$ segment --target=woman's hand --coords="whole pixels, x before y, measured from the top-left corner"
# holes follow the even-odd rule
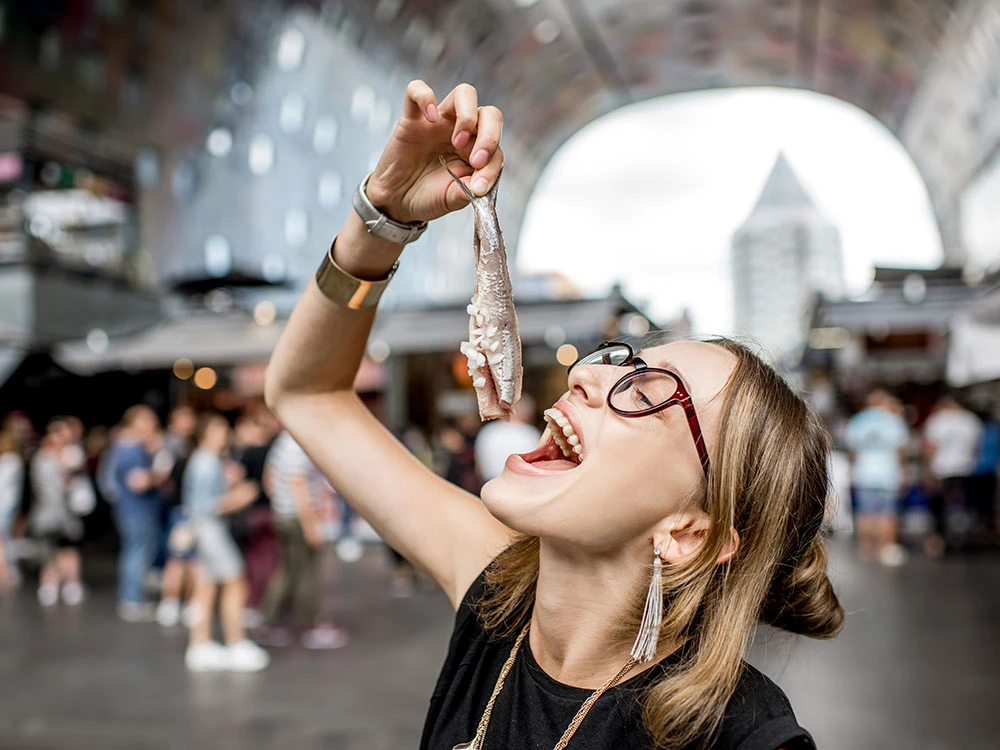
[[[477,90],[469,84],[459,84],[438,104],[433,91],[424,81],[414,80],[408,85],[402,115],[368,183],[367,194],[374,205],[393,219],[400,222],[428,221],[464,207],[470,201],[441,166],[438,157],[443,156],[455,173],[461,177],[475,194],[484,195],[497,179],[503,164],[503,154],[499,146],[502,129],[502,113],[494,106],[479,106]]]

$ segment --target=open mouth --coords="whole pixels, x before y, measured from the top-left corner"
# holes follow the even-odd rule
[[[523,461],[537,468],[547,470],[569,470],[578,467],[583,461],[583,445],[573,426],[564,413],[554,406],[543,413],[548,426],[543,434],[541,445],[533,451],[519,455]]]

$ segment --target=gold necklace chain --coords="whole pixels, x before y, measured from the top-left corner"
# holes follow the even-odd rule
[[[530,623],[525,625],[515,642],[509,656],[503,666],[479,724],[474,741],[456,746],[453,750],[482,750],[494,705],[496,700],[513,665],[519,650],[529,630]],[[582,705],[553,750],[564,750],[596,701],[609,689],[618,683],[637,663],[631,655],[619,672],[597,689]]]

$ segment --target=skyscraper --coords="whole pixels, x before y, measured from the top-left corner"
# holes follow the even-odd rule
[[[844,285],[840,236],[836,227],[819,211],[794,172],[785,155],[781,152],[750,215],[733,236],[731,250],[736,333],[754,337],[778,358],[797,352],[804,343],[808,328],[808,310],[815,293],[834,300],[843,295]]]

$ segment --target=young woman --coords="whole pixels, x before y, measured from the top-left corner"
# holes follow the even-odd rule
[[[73,429],[64,419],[54,419],[50,423],[30,466],[30,475],[35,499],[30,514],[30,529],[44,543],[45,561],[40,572],[37,594],[40,604],[45,607],[52,607],[58,602],[61,588],[63,600],[67,605],[74,606],[83,603],[85,594],[82,582],[80,548],[84,530],[83,523],[70,506],[69,484],[70,470],[67,460],[67,449],[73,445]]]
[[[817,417],[771,369],[746,349],[729,341],[675,343],[634,353],[625,345],[610,345],[578,362],[569,372],[567,393],[554,405],[550,428],[538,450],[509,458],[503,473],[484,488],[480,499],[436,477],[379,425],[351,389],[374,316],[373,297],[411,232],[403,225],[394,236],[352,212],[316,279],[304,292],[272,357],[266,389],[270,405],[320,468],[389,543],[440,583],[458,612],[450,649],[431,702],[422,749],[533,747],[576,748],[730,748],[770,750],[814,747],[779,688],[742,660],[748,642],[759,621],[811,636],[832,637],[842,626],[843,613],[827,579],[824,548],[819,536],[827,493],[827,436]],[[373,208],[400,224],[432,220],[466,205],[466,198],[438,162],[442,155],[476,194],[485,195],[502,168],[500,111],[479,105],[476,89],[463,83],[438,103],[430,87],[417,80],[408,86],[403,114],[365,189]],[[566,456],[558,444],[581,446]]]
[[[257,483],[243,478],[235,470],[238,466],[227,467],[222,457],[229,444],[231,430],[228,421],[220,414],[206,414],[201,418],[196,434],[197,449],[191,454],[183,475],[183,498],[197,541],[199,572],[194,601],[199,618],[192,626],[185,662],[190,671],[258,671],[268,666],[269,658],[266,652],[246,637],[242,620],[247,594],[243,560],[221,516],[243,508],[255,499],[260,488]],[[212,640],[215,602],[220,599],[220,616],[225,646]]]

